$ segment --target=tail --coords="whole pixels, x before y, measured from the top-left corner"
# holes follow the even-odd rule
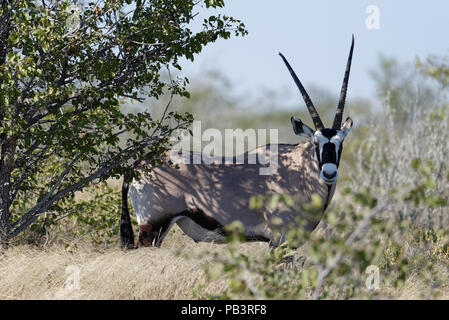
[[[120,223],[120,240],[122,249],[131,249],[135,248],[134,241],[134,235],[131,222],[128,205],[128,198],[129,182],[127,177],[125,174],[122,189],[122,213]]]

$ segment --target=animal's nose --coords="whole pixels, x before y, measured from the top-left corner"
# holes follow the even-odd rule
[[[337,173],[338,172],[334,171],[330,173],[326,171],[323,171],[323,175],[327,178],[329,179],[333,179],[336,175]]]
[[[324,182],[328,184],[332,184],[337,180],[338,176],[338,170],[336,164],[332,163],[325,163],[322,168],[320,175]]]

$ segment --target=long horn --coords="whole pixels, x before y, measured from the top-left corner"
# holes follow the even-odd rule
[[[279,51],[279,54],[283,60],[288,69],[296,84],[300,91],[308,109],[311,116],[316,129],[317,130],[321,130],[325,128],[319,116],[317,111],[314,106],[309,96],[292,68],[284,56]]]
[[[340,99],[337,108],[332,128],[335,129],[339,130],[341,126],[344,109],[349,78],[351,66],[353,52],[354,44],[354,35],[352,35],[352,42],[348,59],[345,73],[341,91]]]

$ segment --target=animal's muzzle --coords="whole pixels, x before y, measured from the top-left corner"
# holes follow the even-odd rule
[[[323,174],[327,179],[332,179],[336,176],[337,172],[333,172],[330,174],[328,174],[328,173],[324,171]]]
[[[334,183],[337,180],[338,176],[338,170],[336,165],[332,163],[325,163],[322,167],[321,171],[320,176],[324,181],[325,183],[330,185]]]

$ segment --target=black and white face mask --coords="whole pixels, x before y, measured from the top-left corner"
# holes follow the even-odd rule
[[[326,184],[331,185],[336,182],[338,175],[338,168],[343,147],[343,141],[351,129],[353,124],[352,119],[348,117],[340,130],[327,128],[320,130],[314,130],[305,124],[299,119],[291,117],[292,124],[295,134],[306,137],[315,145],[316,154],[320,170],[320,176]]]

